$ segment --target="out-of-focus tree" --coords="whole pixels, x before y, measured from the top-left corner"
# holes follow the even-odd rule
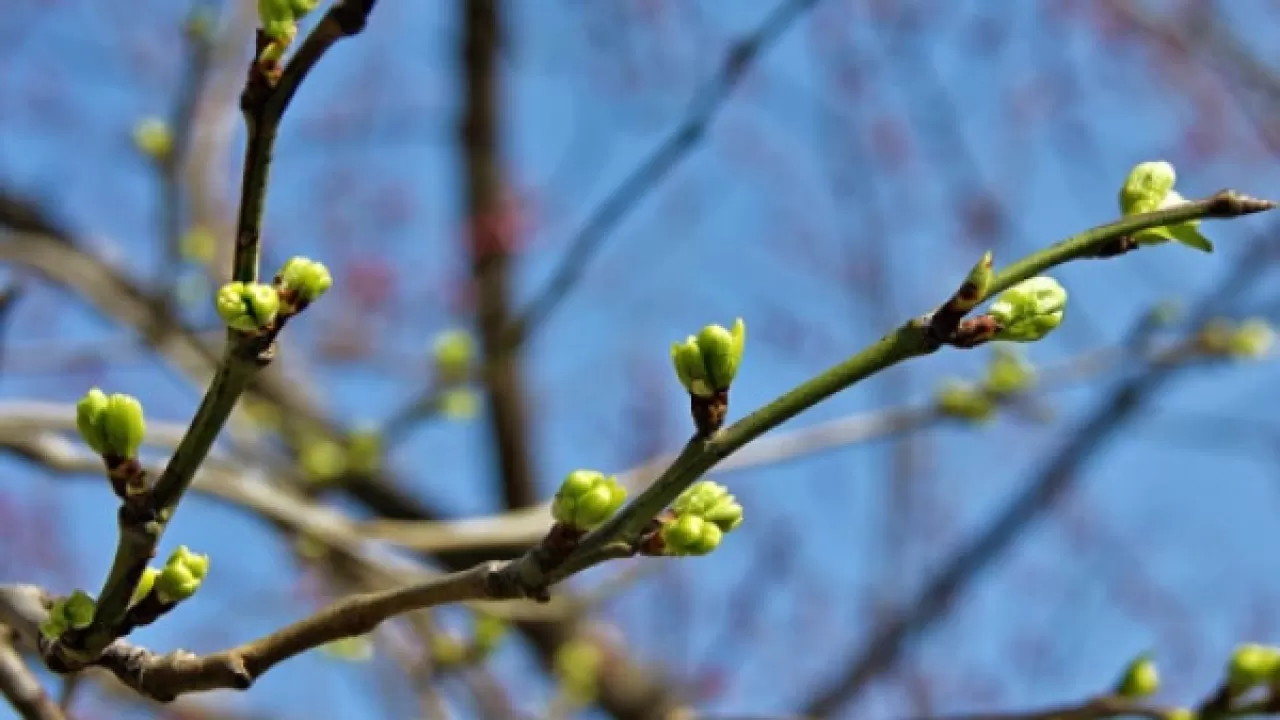
[[[393,3],[362,0],[102,4],[16,0],[0,14],[0,441],[6,473],[0,492],[0,693],[21,717],[720,717],[1229,718],[1280,710],[1280,637],[1270,620],[1276,389],[1269,364],[1278,240],[1266,214],[1276,193],[1280,73],[1265,33],[1280,9],[1263,3],[1082,1],[1014,4],[821,0]]]

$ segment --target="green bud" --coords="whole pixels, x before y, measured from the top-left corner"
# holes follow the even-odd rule
[[[1187,708],[1178,707],[1167,710],[1164,715],[1164,720],[1198,720],[1199,716],[1197,712]]]
[[[720,390],[727,390],[734,379],[744,351],[746,329],[744,321],[739,317],[734,323],[731,331],[717,325],[708,325],[700,331],[697,340],[707,372],[708,379],[713,388]]]
[[[70,628],[78,630],[86,628],[92,623],[96,607],[95,599],[82,590],[75,590],[70,597],[65,599],[64,612],[67,623]]]
[[[660,532],[666,554],[671,555],[704,555],[710,553],[720,544],[723,534],[719,526],[697,514],[677,514],[676,518],[663,526]]]
[[[477,393],[466,387],[449,389],[442,394],[440,400],[440,411],[445,417],[456,420],[465,420],[475,417],[479,410],[479,399]]]
[[[167,123],[160,118],[150,117],[137,122],[133,130],[133,138],[135,146],[139,151],[154,160],[161,161],[168,157],[172,150],[173,138]]]
[[[135,457],[145,435],[145,423],[143,410],[139,400],[129,395],[117,393],[109,396],[107,406],[99,416],[100,428],[108,453],[125,458]]]
[[[1062,322],[1068,293],[1055,279],[1045,276],[1037,276],[1019,283],[1004,291],[990,307],[989,314],[999,323],[1000,327],[993,339],[1021,342],[1035,341],[1043,338]]]
[[[591,702],[596,695],[599,677],[604,659],[602,651],[592,642],[585,640],[573,640],[563,644],[556,653],[553,660],[554,673],[566,697],[575,703],[584,704]]]
[[[290,0],[258,0],[258,10],[260,22],[265,35],[277,41],[282,41],[286,44],[291,41],[296,33],[296,13]]]
[[[1172,165],[1163,161],[1142,162],[1132,169],[1120,193],[1121,212],[1125,216],[1172,208],[1188,202],[1173,188],[1176,180],[1176,174]],[[1199,219],[1182,223],[1140,231],[1133,236],[1140,244],[1149,245],[1161,244],[1172,240],[1205,252],[1213,252],[1213,244],[1198,231]]]
[[[728,390],[735,377],[744,352],[746,333],[744,320],[737,318],[731,330],[718,325],[709,325],[703,328],[696,337],[691,335],[682,343],[674,343],[671,348],[672,361],[678,377],[687,392],[700,397],[710,397],[717,392]]]
[[[1163,161],[1149,161],[1140,163],[1132,168],[1123,185],[1120,194],[1120,209],[1125,216],[1153,211],[1159,208],[1173,188],[1176,180],[1176,171],[1170,163]]]
[[[41,623],[39,627],[40,632],[44,638],[50,641],[56,640],[60,637],[69,629],[64,616],[61,612],[62,608],[60,600],[55,602],[48,615]]]
[[[1264,318],[1252,318],[1242,322],[1230,335],[1227,352],[1236,358],[1255,359],[1263,357],[1268,353],[1275,342],[1275,333],[1272,327]]]
[[[292,291],[300,302],[307,303],[314,302],[332,286],[332,277],[326,266],[321,263],[296,255],[284,265],[279,274],[281,287],[286,290]]]
[[[985,392],[969,383],[956,379],[945,380],[935,394],[935,408],[943,416],[975,422],[985,422],[994,415],[994,403],[991,397]]]
[[[1142,654],[1133,660],[1126,668],[1116,687],[1116,693],[1121,696],[1134,699],[1149,697],[1159,690],[1160,679],[1157,667],[1149,654]]]
[[[92,387],[77,404],[77,427],[82,437],[95,453],[102,455],[106,453],[107,445],[102,430],[101,417],[108,404],[108,399],[105,393],[97,387]]]
[[[48,640],[54,640],[72,629],[83,629],[89,626],[92,622],[96,606],[94,599],[82,590],[76,590],[69,596],[55,600],[46,619],[40,624],[40,631]]]
[[[160,576],[160,571],[154,568],[148,567],[144,571],[134,592],[130,600],[129,605],[133,605],[139,602],[149,594],[154,586],[156,579]]]
[[[505,636],[509,628],[508,623],[501,618],[485,613],[478,613],[475,618],[474,635],[474,645],[480,653],[487,654],[493,651]]]
[[[253,332],[266,327],[274,321],[279,310],[279,295],[273,286],[257,283],[230,282],[222,286],[216,297],[217,312],[231,329],[243,332]]]
[[[216,252],[217,238],[213,231],[204,225],[194,225],[183,234],[180,243],[180,251],[184,259],[192,262],[203,263],[210,262],[214,257]]]
[[[1009,347],[997,346],[987,369],[983,384],[985,390],[992,395],[1011,395],[1026,392],[1036,383],[1036,372],[1034,366],[1019,353]]]
[[[106,395],[95,386],[77,404],[77,428],[88,445],[98,454],[123,458],[135,457],[145,435],[145,422],[142,407],[136,398],[123,394]]]
[[[682,343],[674,343],[671,348],[671,357],[679,380],[688,393],[701,397],[710,397],[715,393],[709,381],[709,376],[697,340],[694,336],[690,336]]]
[[[445,384],[455,384],[463,382],[468,379],[475,354],[473,340],[467,332],[460,330],[450,330],[438,334],[433,342],[432,355],[435,373],[439,381]]]
[[[466,646],[457,636],[446,632],[438,632],[431,635],[430,651],[433,662],[440,666],[456,666],[466,659]]]
[[[175,603],[190,598],[197,590],[207,574],[209,566],[209,556],[192,553],[184,544],[173,552],[155,581],[155,590],[158,597],[163,603]]]
[[[342,446],[324,437],[314,437],[303,441],[299,454],[299,462],[302,470],[314,482],[323,484],[332,482],[340,477],[348,469],[348,456]]]
[[[1234,694],[1241,694],[1256,686],[1270,683],[1280,675],[1280,648],[1251,643],[1237,646],[1231,658],[1228,668],[1228,684]]]
[[[680,494],[672,505],[672,509],[678,516],[689,515],[696,515],[715,525],[723,532],[727,533],[737,528],[743,520],[743,510],[741,506],[725,487],[712,481],[704,480],[695,483]]]
[[[552,516],[557,523],[582,530],[591,530],[607,521],[624,503],[627,495],[625,488],[614,477],[592,470],[575,470],[565,477],[552,502]]]

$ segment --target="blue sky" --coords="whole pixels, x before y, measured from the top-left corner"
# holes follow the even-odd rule
[[[897,320],[937,303],[985,247],[956,218],[957,199],[986,185],[1002,199],[1010,225],[996,263],[1115,217],[1118,184],[1134,162],[1164,157],[1178,165],[1183,194],[1196,197],[1226,186],[1275,197],[1277,174],[1248,126],[1229,108],[1218,127],[1230,151],[1203,160],[1181,141],[1194,116],[1190,95],[1151,69],[1150,53],[1114,49],[1042,4],[928,3],[933,24],[899,42],[862,8],[825,0],[772,47],[721,110],[700,146],[614,230],[586,274],[527,350],[538,477],[545,493],[571,468],[626,469],[645,447],[675,448],[686,431],[685,403],[666,367],[667,345],[705,323],[747,318],[752,340],[732,400],[736,417],[872,341]],[[1206,426],[1223,417],[1263,431],[1273,427],[1274,369],[1266,364],[1199,371],[1166,387],[1152,403],[1161,410],[1129,426],[1087,464],[1070,504],[1073,519],[1037,524],[911,652],[911,664],[932,678],[938,711],[978,709],[976,667],[1005,709],[1069,700],[1104,688],[1132,654],[1150,648],[1176,665],[1168,698],[1187,701],[1208,690],[1233,643],[1280,639],[1258,610],[1274,592],[1274,458],[1251,436]],[[716,667],[720,621],[766,544],[789,536],[794,573],[761,597],[742,671],[707,708],[723,712],[783,712],[839,669],[867,635],[870,601],[904,602],[942,558],[992,517],[1114,382],[1111,378],[1053,395],[1054,421],[1042,425],[1004,419],[984,429],[950,428],[925,434],[909,450],[919,469],[909,484],[920,534],[900,547],[885,547],[893,447],[881,442],[725,478],[745,502],[749,523],[712,557],[673,564],[612,612],[636,655]],[[456,19],[446,3],[381,3],[363,36],[336,49],[307,81],[282,128],[267,216],[267,251],[277,259],[299,251],[332,263],[340,291],[355,261],[378,257],[389,266],[400,304],[374,337],[394,368],[328,366],[305,355],[338,326],[342,292],[289,329],[290,353],[322,390],[326,405],[353,422],[385,419],[427,375],[413,366],[435,332],[467,321],[438,301],[463,264],[452,118],[457,104],[452,55]],[[685,117],[688,97],[714,73],[728,41],[758,24],[773,2],[607,3],[614,10],[543,0],[512,7],[507,136],[513,179],[538,207],[517,271],[518,301],[532,298],[562,258],[566,239],[608,192]],[[128,143],[137,118],[166,112],[180,70],[175,27],[185,6],[146,1],[130,23],[86,1],[29,6],[24,40],[3,53],[0,71],[0,183],[38,196],[83,237],[142,278],[157,272],[156,180]],[[211,553],[214,567],[206,592],[136,639],[157,648],[213,649],[267,631],[304,611],[288,551],[268,529],[239,512],[191,499],[164,540]],[[1045,364],[1115,341],[1154,303],[1175,297],[1191,302],[1221,281],[1264,220],[1208,224],[1219,251],[1210,257],[1167,246],[1105,262],[1079,263],[1054,272],[1073,295],[1066,324],[1029,354]],[[394,466],[423,496],[459,515],[493,511],[499,502],[482,421],[424,426],[393,457]],[[61,545],[76,565],[55,587],[96,586],[110,559],[114,504],[102,481],[54,482],[31,466],[5,459],[0,495],[56,506]],[[270,673],[248,694],[224,699],[282,717],[364,717],[379,711],[371,671],[310,654]],[[150,360],[90,373],[0,373],[2,397],[73,401],[90,382],[140,396],[154,418],[189,418],[198,392]],[[46,285],[33,289],[10,325],[7,353],[26,369],[39,365],[23,349],[95,342],[125,347],[136,340]],[[942,377],[978,374],[988,353],[945,351],[844,392],[787,428],[924,398]],[[1190,648],[1168,633],[1169,616],[1116,594],[1138,575],[1186,611]],[[506,648],[494,666],[528,710],[546,695],[519,647]],[[862,144],[904,121],[913,160],[891,169]],[[895,717],[906,713],[896,684],[869,693],[858,717]],[[655,618],[648,604],[680,587],[692,619]],[[1248,42],[1258,41],[1259,3],[1221,17]],[[1043,79],[1069,70],[1078,92],[1046,91]],[[880,252],[891,281],[878,287],[866,264]],[[842,95],[832,81],[841,59],[857,95]],[[1275,276],[1263,276],[1251,298],[1275,298]],[[34,580],[10,557],[1,580]],[[237,129],[227,167],[237,174],[242,133]],[[387,220],[386,206],[409,202],[406,217]],[[990,27],[1004,28],[1008,41],[995,48]],[[225,622],[238,603],[257,607]]]

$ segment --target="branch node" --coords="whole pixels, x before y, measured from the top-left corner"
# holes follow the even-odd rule
[[[722,426],[727,415],[728,407],[728,391],[717,391],[709,397],[704,397],[690,392],[690,407],[696,430],[697,439],[705,440],[715,434]]]

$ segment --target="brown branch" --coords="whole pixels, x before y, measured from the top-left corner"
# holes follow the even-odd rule
[[[9,639],[11,633],[5,626],[0,626],[0,696],[4,697],[23,720],[65,720],[66,716],[55,700],[45,692],[38,679]]]
[[[142,695],[166,703],[184,694],[219,689],[246,689],[275,665],[326,643],[371,632],[383,622],[398,615],[445,604],[473,600],[546,599],[548,587],[577,572],[605,561],[633,555],[635,549],[617,544],[574,562],[557,564],[548,560],[548,551],[540,547],[513,561],[483,563],[470,569],[432,578],[417,584],[385,591],[350,596],[334,603],[307,618],[254,641],[220,652],[199,656],[182,650],[160,655],[122,639],[114,640],[87,666],[103,667]],[[39,638],[39,628],[48,616],[49,595],[35,586],[0,586],[0,619],[47,653],[56,653],[56,644]]]
[[[793,23],[816,4],[816,0],[781,0],[755,29],[732,44],[722,59],[719,71],[694,97],[688,115],[675,130],[622,181],[588,217],[581,229],[569,241],[569,248],[545,285],[522,311],[515,324],[507,330],[506,342],[512,346],[518,345],[546,320],[580,278],[590,260],[614,228],[646,195],[657,187],[699,145],[715,116],[754,62],[787,32]]]
[[[362,31],[377,0],[342,0],[334,5],[308,36],[278,78],[256,57],[252,60],[241,103],[248,135],[246,146],[235,242],[232,280],[257,281],[261,230],[272,156],[278,125],[300,85],[322,56],[340,39],[355,35]],[[259,49],[264,45],[260,32]]]
[[[526,400],[518,350],[503,348],[504,332],[511,321],[510,294],[510,238],[494,237],[497,216],[503,211],[504,173],[500,136],[502,116],[499,65],[503,31],[498,0],[463,0],[459,6],[464,18],[460,50],[463,97],[458,133],[463,163],[469,251],[479,333],[487,371],[484,380],[486,402],[505,504],[509,509],[532,505],[538,500],[526,414]]]

